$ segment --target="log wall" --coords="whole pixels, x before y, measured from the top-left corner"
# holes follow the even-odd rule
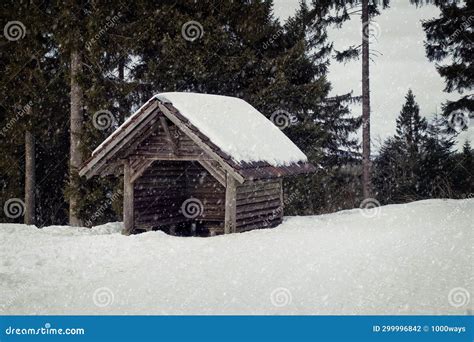
[[[208,221],[218,225],[223,224],[224,214],[225,188],[206,170],[197,162],[171,161],[155,161],[134,183],[134,208],[135,228],[147,230],[158,229],[163,226],[195,221]],[[186,200],[193,198],[202,204],[200,214],[194,218],[184,215],[182,211],[182,205]]]
[[[203,219],[201,220],[223,222],[224,218],[225,188],[206,170],[197,162],[188,162],[189,165],[186,170],[186,175],[187,193],[188,197],[198,199],[203,204],[203,213],[196,219]]]
[[[277,180],[269,180],[247,181],[237,187],[237,209],[236,220],[237,232],[247,231],[252,229],[274,227],[282,222],[283,212],[282,192],[281,181]]]
[[[182,214],[180,210],[180,206],[186,198],[186,187],[185,162],[177,161],[155,161],[134,184],[134,208],[135,228],[148,230],[157,228],[162,225],[175,224],[185,221],[186,219]]]

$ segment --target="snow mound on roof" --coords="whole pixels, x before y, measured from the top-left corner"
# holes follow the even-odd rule
[[[263,161],[275,166],[284,166],[294,163],[307,161],[307,157],[303,153],[284,133],[261,113],[248,103],[241,99],[233,97],[204,94],[171,92],[158,94],[154,97],[163,102],[170,102],[184,116],[224,152],[231,156],[237,163]]]

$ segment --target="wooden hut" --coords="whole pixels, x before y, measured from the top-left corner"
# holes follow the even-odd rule
[[[164,93],[155,96],[139,109],[98,147],[80,169],[79,175],[88,177],[123,174],[123,217],[125,234],[158,229],[173,234],[202,235],[241,232],[257,228],[273,227],[281,223],[283,214],[282,177],[314,171],[314,167],[308,163],[305,155],[283,134],[281,130],[245,101],[234,97],[189,93]]]

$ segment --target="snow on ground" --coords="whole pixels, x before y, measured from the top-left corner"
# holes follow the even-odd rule
[[[474,294],[473,225],[474,199],[466,200],[427,200],[404,205],[384,206],[369,212],[371,217],[357,209],[327,215],[307,217],[288,217],[278,228],[210,238],[193,238],[173,237],[160,232],[150,232],[128,237],[120,234],[120,223],[112,223],[94,228],[48,227],[40,230],[30,226],[11,224],[0,224],[0,314],[461,314],[472,313],[472,298]]]

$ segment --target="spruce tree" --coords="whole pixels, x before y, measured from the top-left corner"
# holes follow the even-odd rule
[[[420,117],[419,108],[413,93],[410,89],[405,97],[406,101],[396,121],[396,133],[393,139],[388,139],[382,147],[376,163],[378,170],[375,182],[378,186],[381,200],[385,201],[390,200],[397,202],[418,199],[419,190],[419,164],[422,157],[421,154],[427,127],[426,119]]]
[[[1,7],[2,17],[13,10],[22,21],[9,21],[4,27],[4,38],[8,41],[3,43],[0,59],[4,68],[1,77],[2,106],[4,111],[1,147],[5,147],[1,164],[5,163],[3,170],[16,169],[20,177],[14,176],[9,172],[2,173],[6,184],[15,185],[17,189],[6,190],[4,197],[2,192],[2,203],[10,197],[24,200],[24,221],[28,224],[42,224],[43,220],[42,213],[46,208],[39,199],[49,198],[54,195],[54,189],[47,193],[43,192],[44,185],[44,166],[47,159],[43,154],[50,146],[46,144],[44,130],[47,125],[54,127],[57,121],[49,116],[51,110],[56,107],[48,88],[54,80],[55,76],[50,70],[57,67],[57,57],[53,51],[53,44],[48,31],[51,23],[44,7],[30,2],[16,2],[4,1]],[[25,192],[20,191],[22,184]],[[24,179],[19,179],[24,175]]]
[[[380,7],[386,8],[389,4],[389,0],[369,0],[325,1],[313,0],[312,5],[316,8],[324,7],[333,10],[325,14],[327,22],[332,23],[339,27],[353,15],[357,14],[361,16],[361,35],[362,39],[360,45],[350,46],[343,51],[336,51],[335,59],[342,62],[352,59],[361,58],[361,68],[362,92],[361,96],[362,108],[362,153],[361,157],[362,171],[362,182],[361,180],[362,195],[365,199],[371,197],[372,188],[371,151],[370,116],[371,109],[370,102],[370,61],[375,52],[370,49],[371,31],[371,21],[373,17],[379,14]]]
[[[444,102],[443,109],[443,115],[448,121],[448,131],[459,131],[467,129],[470,119],[472,120],[474,111],[474,96],[472,92],[474,85],[474,67],[472,63],[472,57],[474,53],[474,18],[472,14],[474,10],[474,1],[427,1],[432,2],[441,9],[441,16],[423,22],[423,26],[426,36],[426,53],[429,60],[437,63],[436,68],[441,77],[445,80],[445,91],[449,93],[458,93],[462,96],[457,100]]]
[[[405,97],[406,101],[396,121],[396,134],[395,138],[407,147],[407,155],[411,158],[416,158],[420,150],[420,144],[422,143],[425,131],[426,131],[427,125],[426,119],[420,116],[419,105],[415,102],[415,97],[411,89],[410,89]]]
[[[69,123],[69,184],[66,192],[68,197],[69,209],[69,224],[75,226],[81,226],[81,221],[78,215],[78,202],[80,198],[78,194],[79,180],[77,173],[83,159],[81,147],[81,141],[84,123],[84,118],[83,113],[84,109],[83,92],[83,87],[81,83],[83,64],[84,40],[87,39],[86,28],[87,17],[85,12],[86,8],[86,1],[75,1],[70,0],[61,2],[60,6],[54,8],[57,26],[53,35],[56,41],[57,45],[61,47],[61,53],[63,61],[68,67],[67,72],[69,83],[70,94]]]
[[[410,201],[422,198],[423,194],[422,183],[427,183],[422,178],[422,172],[427,172],[421,164],[426,155],[430,153],[425,146],[428,136],[426,119],[420,115],[420,109],[415,100],[415,96],[410,89],[405,97],[405,103],[396,120],[396,133],[394,137],[386,140],[382,146],[378,155],[375,161],[375,172],[374,183],[378,192],[378,198],[383,202],[403,202]]]
[[[291,94],[301,94],[291,101],[301,101],[294,105],[299,124],[291,125],[284,130],[292,139],[308,156],[311,162],[318,166],[317,173],[286,181],[287,197],[286,209],[289,214],[310,214],[333,211],[353,207],[357,202],[355,198],[356,190],[353,186],[357,179],[351,166],[358,158],[358,143],[354,135],[361,123],[360,118],[352,118],[348,105],[353,99],[352,93],[329,97],[331,86],[326,77],[330,56],[333,51],[332,44],[328,39],[327,32],[329,25],[327,18],[330,10],[327,5],[309,7],[302,3],[300,10],[286,24],[287,39],[290,37],[301,46],[294,58],[288,58],[295,65],[284,69],[289,70],[299,70],[297,81],[301,90],[290,91],[296,87],[289,82],[282,90],[283,94],[288,88],[287,98],[295,97]]]
[[[453,184],[454,180],[452,173],[453,167],[453,155],[452,148],[454,144],[452,135],[446,133],[443,129],[444,121],[436,116],[428,123],[420,114],[419,107],[411,90],[406,95],[406,101],[396,121],[397,125],[395,136],[388,139],[383,144],[375,161],[374,185],[377,191],[377,195],[382,203],[398,203],[434,197],[450,197],[454,196]]]
[[[130,90],[125,79],[125,63],[130,57],[130,40],[127,36],[130,22],[129,7],[121,3],[83,1],[70,3],[66,2],[55,8],[58,23],[58,28],[52,32],[57,44],[61,47],[60,52],[70,86],[70,123],[69,127],[70,143],[69,181],[64,192],[69,200],[69,217],[72,225],[97,224],[120,218],[110,205],[103,208],[105,198],[120,198],[113,195],[121,190],[117,179],[95,180],[88,181],[79,177],[77,172],[83,161],[89,157],[95,147],[112,132],[114,131],[130,112],[129,94]],[[100,216],[94,215],[98,208],[102,208]]]
[[[435,115],[428,125],[427,130],[427,136],[423,145],[422,158],[420,165],[420,182],[420,193],[423,198],[449,198],[454,196],[452,172],[454,166],[453,161],[453,147],[455,143],[453,135],[445,131],[445,120]]]
[[[469,141],[466,140],[461,151],[454,156],[454,166],[452,174],[453,186],[455,192],[455,196],[459,198],[470,198],[474,197],[474,151]]]

